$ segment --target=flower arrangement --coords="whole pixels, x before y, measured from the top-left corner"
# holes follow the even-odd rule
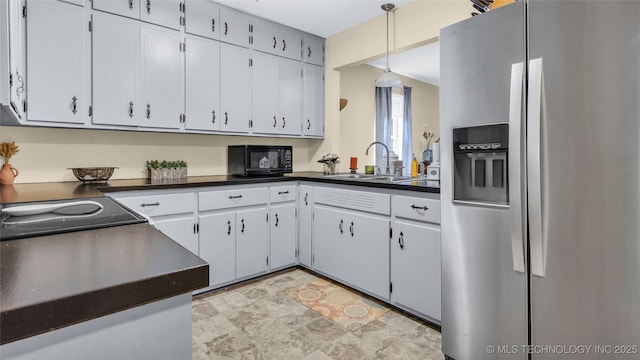
[[[19,150],[17,145],[13,142],[9,143],[8,142],[4,142],[0,144],[0,154],[4,159],[4,165],[8,165],[11,157],[16,154]]]
[[[329,174],[331,175],[335,173],[335,165],[339,163],[340,163],[340,159],[339,155],[332,153],[328,153],[326,154],[322,154],[320,160],[319,158],[318,162],[324,164],[324,172],[325,174]]]

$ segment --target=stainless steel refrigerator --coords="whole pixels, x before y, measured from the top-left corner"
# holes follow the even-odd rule
[[[441,58],[441,84],[442,322],[442,349],[446,356],[457,360],[504,359],[640,359],[640,151],[640,1],[578,1],[530,0],[516,2],[442,29],[440,38]]]

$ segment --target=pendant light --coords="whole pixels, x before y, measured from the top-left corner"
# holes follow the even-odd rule
[[[381,8],[386,12],[386,35],[387,39],[386,58],[386,67],[382,75],[376,79],[375,83],[376,87],[392,87],[401,85],[400,79],[395,76],[391,71],[389,67],[389,12],[395,8],[395,5],[391,3],[382,4]]]

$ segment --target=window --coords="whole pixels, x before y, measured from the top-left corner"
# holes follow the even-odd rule
[[[392,94],[392,117],[391,140],[391,149],[399,158],[399,160],[403,160],[402,156],[403,136],[403,117],[404,111],[403,96],[400,94]]]

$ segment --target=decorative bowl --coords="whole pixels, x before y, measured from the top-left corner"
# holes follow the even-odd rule
[[[84,182],[107,181],[112,175],[116,167],[86,167],[84,168],[70,168],[77,179]]]

